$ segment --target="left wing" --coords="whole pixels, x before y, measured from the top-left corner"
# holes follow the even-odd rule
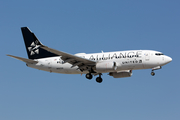
[[[72,64],[72,67],[78,66],[81,71],[86,70],[91,70],[92,67],[96,65],[96,62],[91,60],[85,59],[87,58],[82,58],[78,56],[73,55],[60,51],[53,49],[43,45],[40,46],[41,48],[53,53],[58,55],[62,57],[61,58],[66,64],[66,62]]]

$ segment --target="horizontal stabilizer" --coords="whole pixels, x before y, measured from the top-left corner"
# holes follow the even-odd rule
[[[34,64],[39,62],[37,61],[36,61],[29,59],[19,57],[11,55],[6,55],[9,56],[22,61],[26,63],[29,63]]]

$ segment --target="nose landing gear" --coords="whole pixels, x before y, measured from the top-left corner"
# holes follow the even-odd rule
[[[153,76],[156,74],[152,71],[151,74]]]
[[[155,74],[154,70],[158,70],[161,69],[161,66],[156,66],[158,67],[152,68],[152,70],[151,75],[154,76]]]

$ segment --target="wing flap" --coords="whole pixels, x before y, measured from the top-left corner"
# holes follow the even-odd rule
[[[26,63],[28,63],[35,64],[39,62],[33,60],[19,57],[11,55],[7,55],[7,56],[17,59]]]

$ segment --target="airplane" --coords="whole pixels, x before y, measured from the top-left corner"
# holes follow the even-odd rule
[[[160,52],[152,50],[133,50],[125,51],[105,52],[88,54],[84,53],[78,53],[74,55],[61,51],[56,50],[48,47],[42,44],[31,30],[27,27],[21,27],[21,29],[27,53],[29,59],[24,58],[11,55],[6,55],[12,57],[21,61],[25,62],[28,67],[50,72],[66,74],[86,74],[85,77],[90,80],[95,76],[98,75],[96,79],[97,82],[100,83],[103,81],[102,77],[101,77],[103,73],[107,73],[111,76],[115,78],[119,78],[130,77],[132,76],[132,70],[147,69],[152,69],[151,74],[153,77],[155,74],[154,70],[156,70],[160,69],[165,65],[172,61],[171,57],[167,56]]]

